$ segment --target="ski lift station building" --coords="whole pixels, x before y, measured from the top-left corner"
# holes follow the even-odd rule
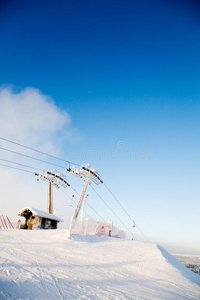
[[[30,229],[28,230],[37,229],[57,229],[58,224],[59,222],[63,222],[63,220],[56,216],[57,215],[47,213],[43,211],[30,207],[26,207],[17,213],[18,216],[26,218],[25,219],[25,223],[20,225],[20,229]]]

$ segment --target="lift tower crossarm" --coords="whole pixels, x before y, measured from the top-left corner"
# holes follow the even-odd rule
[[[66,188],[71,185],[68,182],[67,177],[55,169],[48,171],[40,171],[39,173],[35,173],[36,176],[38,176],[38,179],[45,181],[49,183],[49,204],[48,211],[51,215],[53,213],[53,209],[52,192],[52,186],[59,188],[60,186]]]

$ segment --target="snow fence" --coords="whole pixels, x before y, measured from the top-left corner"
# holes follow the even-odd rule
[[[13,222],[11,222],[8,216],[4,217],[3,215],[1,216],[0,214],[0,230],[4,230],[13,229],[15,228],[15,224],[14,226]]]
[[[102,222],[98,220],[91,220],[85,219],[87,220],[82,220],[80,221],[76,220],[72,220],[70,230],[70,234],[85,235],[109,235],[109,230],[111,230],[111,236],[123,239],[127,238],[126,237],[126,231],[121,230],[120,231],[118,226],[114,226],[110,227],[110,222]]]

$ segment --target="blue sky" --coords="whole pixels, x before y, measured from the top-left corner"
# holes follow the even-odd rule
[[[11,86],[16,93],[27,87],[38,88],[44,95],[50,95],[59,109],[68,113],[71,119],[71,126],[68,130],[73,132],[69,140],[60,142],[56,147],[79,163],[90,162],[98,168],[106,182],[150,239],[166,246],[173,252],[187,252],[200,254],[199,233],[200,192],[199,187],[199,158],[200,70],[200,7],[197,1],[113,1],[54,1],[1,1],[0,8],[0,83],[2,87]],[[98,200],[94,199],[95,206],[103,213],[105,208],[98,207]],[[98,151],[98,157],[92,158],[91,151]],[[122,214],[124,222],[131,228],[129,221]],[[111,207],[115,207],[113,200],[109,199]],[[100,189],[103,195],[109,198],[104,191]],[[119,149],[120,141],[124,147]]]

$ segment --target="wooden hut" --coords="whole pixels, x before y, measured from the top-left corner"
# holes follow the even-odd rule
[[[57,215],[47,213],[37,209],[30,207],[25,207],[25,208],[18,212],[17,215],[25,218],[25,223],[20,225],[20,229],[30,229],[28,230],[37,229],[57,229],[57,225],[59,222],[63,222],[63,220],[56,216]]]

